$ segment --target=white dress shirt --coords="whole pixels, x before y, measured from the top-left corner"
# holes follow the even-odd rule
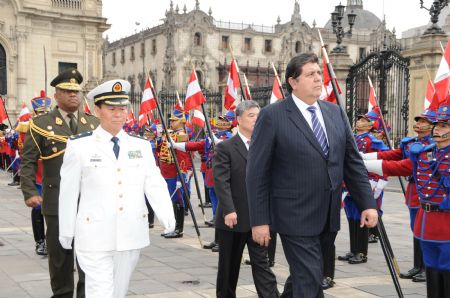
[[[292,97],[294,101],[294,102],[300,111],[310,127],[312,131],[313,130],[312,125],[312,118],[311,113],[306,109],[311,106],[307,104],[292,93]],[[316,107],[316,114],[319,121],[323,129],[328,143],[328,139],[327,132],[322,113],[319,105],[316,101],[312,106]]]

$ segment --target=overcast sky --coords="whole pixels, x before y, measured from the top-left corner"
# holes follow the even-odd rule
[[[103,0],[103,16],[107,18],[111,27],[106,33],[111,41],[127,36],[146,27],[150,27],[160,24],[165,12],[169,8],[170,0],[128,0],[124,1],[110,0]],[[200,0],[200,9],[207,12],[211,6],[213,16],[216,20],[261,24],[271,26],[276,24],[276,20],[279,15],[282,23],[289,21],[294,7],[294,0]],[[385,14],[388,29],[396,28],[397,36],[401,38],[401,32],[411,28],[428,24],[430,17],[428,11],[421,9],[419,0],[363,0],[364,9],[371,11],[381,19]],[[323,27],[330,17],[330,13],[334,10],[334,6],[339,4],[340,0],[299,0],[302,20],[307,22],[311,26],[315,18],[318,27]],[[194,10],[196,0],[174,0],[174,9],[178,3],[181,13],[185,4],[188,11]],[[431,6],[432,0],[423,1],[427,7]],[[342,4],[346,6],[347,0],[342,0]],[[134,23],[140,23],[139,27]]]

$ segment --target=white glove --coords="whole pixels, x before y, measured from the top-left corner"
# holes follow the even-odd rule
[[[158,137],[161,137],[162,135],[163,129],[161,124],[157,124],[159,125],[156,125],[156,132]]]
[[[20,158],[19,151],[20,150],[16,150],[15,154],[15,158]]]
[[[374,194],[374,198],[377,199],[378,199],[385,187],[387,186],[388,182],[388,181],[383,179],[379,179],[377,184],[375,188]]]
[[[176,189],[178,189],[182,188],[182,184],[181,181],[177,181],[176,184]]]
[[[185,152],[186,152],[185,145],[187,144],[184,142],[178,142],[180,143],[173,142],[173,148],[180,151]]]
[[[364,164],[368,172],[371,172],[377,174],[381,176],[383,175],[382,164],[382,160],[364,160]]]
[[[378,182],[374,180],[370,179],[369,180],[371,187],[372,192],[374,191],[376,187]]]
[[[362,159],[365,160],[377,160],[378,158],[378,154],[377,152],[365,153],[359,152]]]
[[[73,237],[59,236],[59,241],[61,245],[64,249],[68,250],[72,249],[72,247]]]
[[[343,191],[342,194],[341,199],[343,202],[345,198],[348,194],[348,191]]]

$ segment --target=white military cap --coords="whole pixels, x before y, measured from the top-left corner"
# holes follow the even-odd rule
[[[103,104],[119,106],[128,105],[129,101],[129,93],[131,86],[129,82],[125,80],[120,79],[116,79],[105,82],[100,85],[96,87],[87,94],[88,99],[93,100],[95,104],[103,103]]]

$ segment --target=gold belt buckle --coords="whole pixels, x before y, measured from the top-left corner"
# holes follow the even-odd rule
[[[430,212],[431,210],[431,205],[429,203],[425,203],[425,210],[426,212]]]

